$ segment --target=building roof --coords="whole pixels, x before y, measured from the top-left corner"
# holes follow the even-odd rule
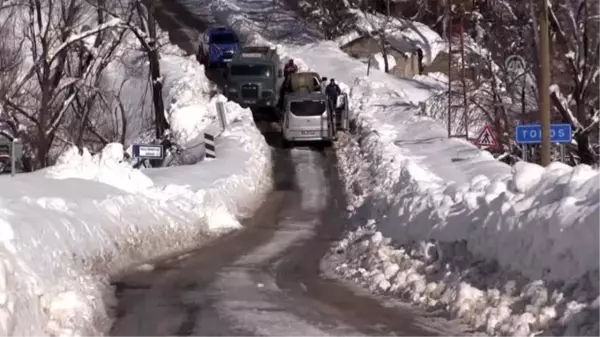
[[[398,36],[392,36],[388,34],[386,37],[386,41],[389,46],[394,50],[401,53],[414,53],[418,52],[420,48],[410,41]],[[341,47],[342,48],[346,47],[355,43],[361,40],[370,38],[374,39],[379,40],[379,32],[375,31],[369,33],[367,32],[362,33],[360,36],[348,42]]]

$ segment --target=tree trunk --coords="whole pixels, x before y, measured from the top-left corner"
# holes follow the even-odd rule
[[[160,69],[159,56],[157,48],[157,42],[156,23],[153,14],[154,8],[152,4],[148,9],[148,23],[149,43],[150,49],[148,52],[148,56],[150,68],[153,94],[153,103],[155,115],[155,122],[156,138],[160,139],[164,136],[165,130],[169,128],[169,125],[166,119],[162,93],[163,89],[163,82],[161,76]]]
[[[389,66],[387,50],[385,34],[383,33],[381,33],[380,39],[381,45],[381,49],[384,62],[384,71],[387,73],[389,73]]]
[[[590,151],[591,148],[589,140],[589,134],[586,132],[576,133],[575,139],[577,143],[578,153],[580,157],[581,163],[589,165],[593,165],[596,161],[596,159]]]

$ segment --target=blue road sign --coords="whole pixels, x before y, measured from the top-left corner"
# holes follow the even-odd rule
[[[159,145],[146,145],[136,144],[132,146],[132,153],[133,157],[137,158],[146,159],[163,159],[164,153],[163,146]]]
[[[541,125],[539,124],[524,124],[516,126],[515,135],[516,142],[520,144],[536,144],[541,143],[542,136]],[[551,124],[551,143],[570,143],[572,139],[572,129],[570,124]]]

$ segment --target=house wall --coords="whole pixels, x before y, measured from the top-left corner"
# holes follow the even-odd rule
[[[373,55],[381,52],[379,41],[371,38],[364,38],[342,47],[342,50],[352,57],[359,59],[367,59]],[[393,56],[396,61],[396,66],[389,72],[398,76],[411,77],[419,73],[418,57],[417,52],[407,57],[404,54],[394,50],[390,50],[389,54]]]
[[[447,52],[440,52],[431,64],[425,67],[424,68],[423,74],[438,72],[448,75],[449,73],[448,64],[448,60],[449,56]],[[476,80],[476,77],[481,76],[486,76],[486,69],[483,68],[477,69],[473,66],[467,66],[465,69],[465,78],[472,80]],[[455,80],[461,78],[462,74],[462,70],[460,66],[455,64],[451,70],[451,77]],[[459,55],[454,55],[455,60],[461,56]]]
[[[417,53],[413,53],[407,56],[406,54],[397,52],[398,51],[393,51],[389,54],[393,55],[396,61],[396,67],[390,72],[397,76],[407,77],[411,77],[419,74],[419,59]]]

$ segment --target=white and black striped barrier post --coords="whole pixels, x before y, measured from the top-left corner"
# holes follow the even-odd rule
[[[204,131],[205,156],[207,158],[216,158],[216,148],[215,139],[222,133],[227,129],[227,122],[225,108],[223,102],[217,102],[216,104],[217,116],[219,120],[220,130],[216,132],[210,132]],[[213,129],[212,126],[208,128]]]
[[[224,132],[227,128],[227,122],[224,104],[223,102],[217,102],[216,105],[217,115],[220,122],[222,132],[223,130]]]
[[[205,155],[206,158],[216,158],[216,153],[215,136],[205,131],[204,135]]]

